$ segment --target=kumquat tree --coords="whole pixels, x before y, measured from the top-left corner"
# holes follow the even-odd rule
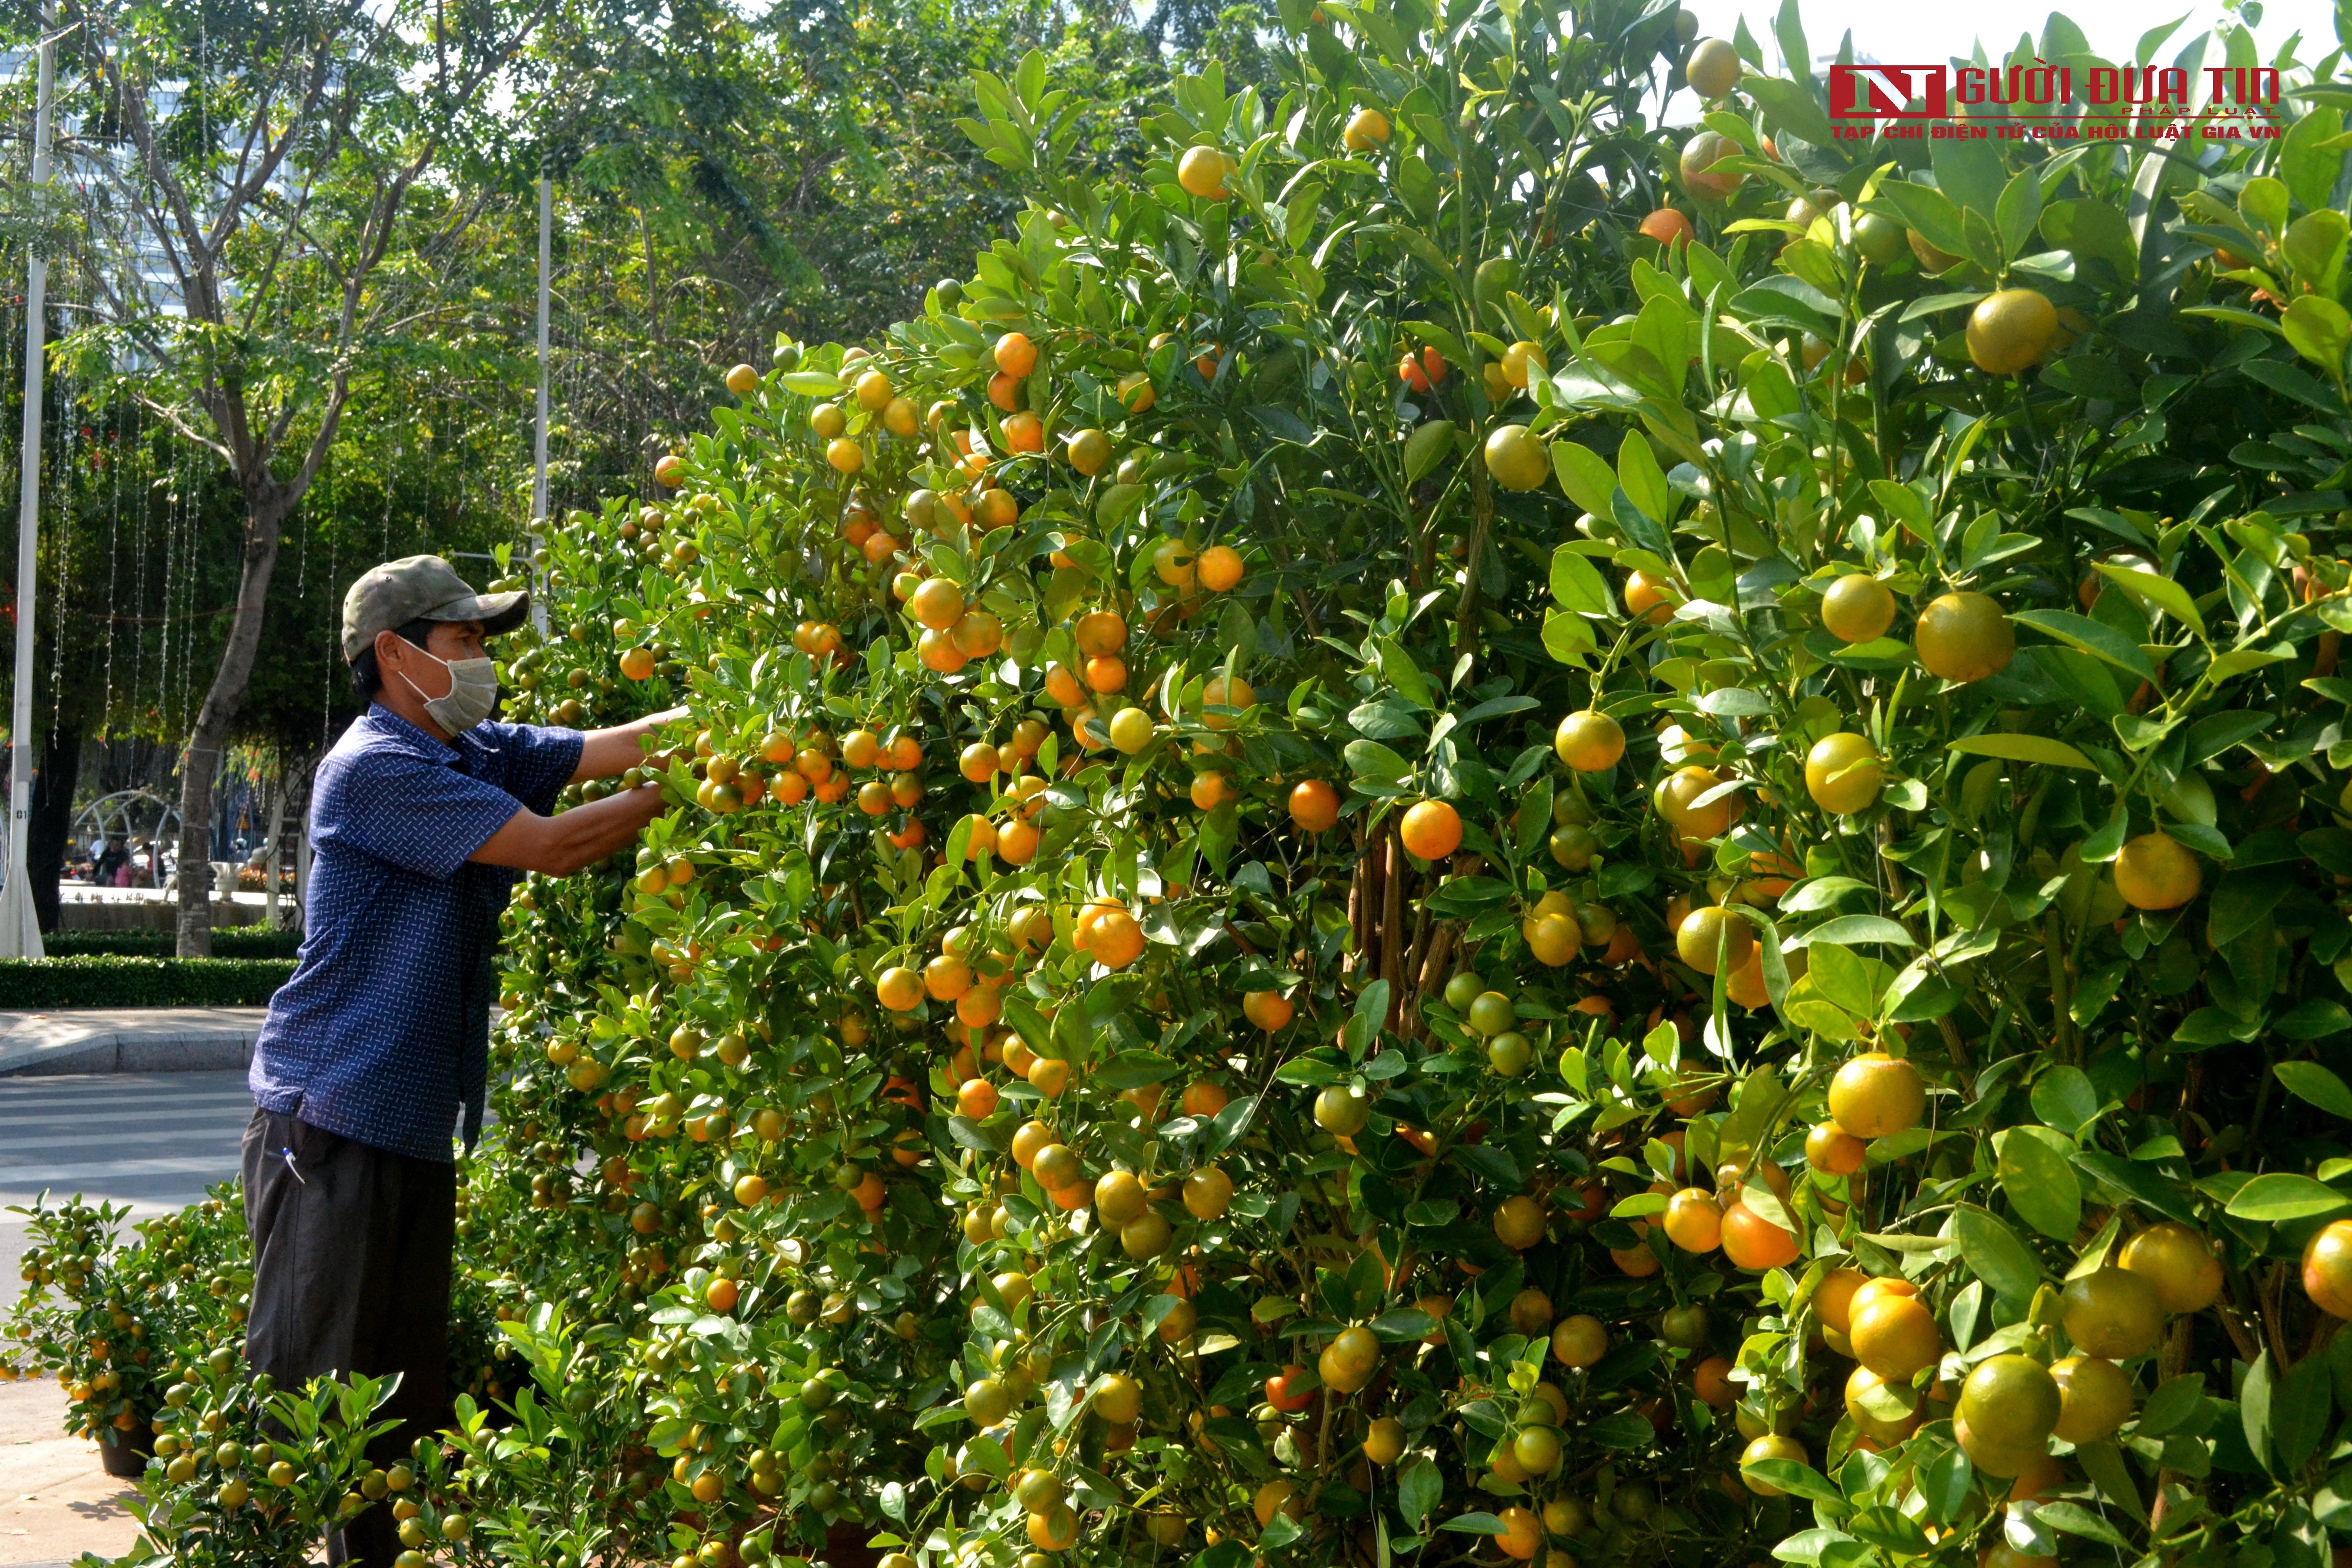
[[[511,714],[568,723],[689,705],[640,769],[675,798],[632,862],[522,887],[509,915],[497,1130],[467,1168],[460,1239],[479,1360],[453,1428],[395,1477],[414,1563],[1024,1568],[1093,1563],[2178,1564],[2315,1568],[2352,1544],[2352,679],[2336,673],[2352,601],[2344,59],[2281,58],[2275,138],[2163,137],[2155,104],[2073,105],[2078,138],[1840,139],[1822,83],[1769,75],[1753,39],[1703,40],[1672,5],[1285,0],[1280,79],[1264,92],[1192,76],[1140,121],[1149,161],[1125,183],[1066,166],[1076,108],[1043,65],[978,79],[967,134],[1028,192],[1017,226],[887,334],[727,370],[731,403],[656,468],[656,495],[576,513],[544,543],[554,626],[507,661]],[[2003,65],[2256,67],[2240,28],[2107,63],[2063,16]],[[197,1510],[320,1508],[217,1448],[176,1480],[160,1449],[148,1480]],[[1705,100],[1696,128],[1653,122],[1662,87]],[[1793,5],[1775,24],[1781,58],[1813,58]]]

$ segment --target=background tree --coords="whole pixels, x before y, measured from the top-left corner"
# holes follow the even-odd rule
[[[220,757],[252,674],[286,521],[325,465],[362,364],[404,330],[422,268],[385,269],[399,240],[421,259],[455,242],[479,210],[479,197],[419,186],[538,15],[484,5],[423,16],[404,6],[380,11],[332,0],[277,10],[71,5],[68,17],[88,37],[79,102],[86,164],[110,176],[89,186],[91,239],[110,256],[148,258],[170,279],[168,291],[94,266],[104,319],[76,340],[121,372],[121,387],[227,468],[244,521],[236,597],[219,660],[187,735],[180,781],[180,952],[208,952],[212,792]]]
[[[134,736],[215,772],[226,749],[250,745],[298,775],[358,709],[332,643],[341,595],[352,574],[383,557],[438,549],[478,581],[527,530],[537,174],[557,179],[553,492],[557,510],[649,482],[651,459],[707,418],[712,363],[765,360],[777,336],[870,338],[1010,226],[1011,180],[955,124],[971,108],[967,71],[1046,49],[1056,79],[1083,85],[1078,161],[1108,179],[1141,167],[1132,106],[1164,89],[1169,66],[1218,48],[1238,61],[1266,13],[1253,5],[1135,18],[1125,6],[893,0],[881,7],[558,7],[524,41],[506,115],[446,114],[429,132],[404,131],[460,89],[436,88],[441,51],[337,12],[341,51],[294,46],[289,21],[266,37],[210,5],[172,20],[119,6],[60,46],[68,182],[0,192],[0,263],[14,272],[28,232],[57,256],[37,715],[45,735],[35,879],[48,911],[81,780],[125,766],[120,744]],[[229,818],[218,779],[166,772],[139,782],[212,806],[203,862]],[[215,284],[219,329],[166,319],[181,268]],[[232,461],[206,388],[244,397],[247,458]],[[30,42],[37,6],[0,13],[0,40]],[[11,119],[30,125],[30,73],[2,87]],[[326,56],[362,67],[317,87],[301,70]],[[257,140],[264,101],[298,119]],[[262,527],[243,474],[267,474]],[[383,203],[422,153],[433,171]],[[10,428],[20,376],[11,371],[0,396]],[[206,86],[176,94],[152,86],[183,77]],[[124,112],[124,82],[152,89]],[[81,743],[114,748],[81,766]]]
[[[891,0],[852,7],[824,0],[790,0],[761,14],[723,6],[565,7],[537,34],[521,69],[541,148],[557,183],[555,493],[558,508],[648,479],[652,458],[704,418],[713,395],[710,365],[765,361],[779,333],[802,341],[867,339],[919,306],[927,283],[966,268],[971,253],[1005,233],[1019,205],[1009,175],[957,127],[971,108],[971,70],[1007,70],[1032,47],[1046,51],[1055,79],[1076,89],[1079,162],[1102,178],[1139,172],[1143,160],[1131,107],[1164,89],[1171,66],[1215,43],[1216,16],[1203,9],[1166,45],[1123,5],[947,4],[940,0]],[[501,304],[482,312],[491,331],[528,331],[530,274],[495,254],[481,284]],[[532,148],[508,142],[495,174],[520,195],[538,174]],[[1227,30],[1245,34],[1270,20],[1269,8],[1244,5],[1225,12]]]

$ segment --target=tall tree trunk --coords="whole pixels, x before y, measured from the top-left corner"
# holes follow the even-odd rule
[[[83,731],[78,723],[53,727],[44,744],[35,779],[28,831],[27,860],[30,889],[41,931],[56,931],[60,916],[59,882],[69,842],[73,805],[83,743]]]
[[[264,472],[241,477],[247,519],[235,613],[221,659],[190,734],[183,761],[180,803],[179,897],[176,951],[182,958],[211,955],[211,826],[214,786],[229,729],[245,698],[257,656],[282,523],[308,483],[283,485]]]

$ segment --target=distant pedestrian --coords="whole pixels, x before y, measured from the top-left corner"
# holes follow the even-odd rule
[[[518,870],[568,875],[625,847],[661,808],[660,790],[648,785],[550,816],[558,792],[571,781],[617,774],[642,760],[641,737],[672,712],[593,732],[492,722],[499,693],[485,639],[515,628],[528,608],[524,592],[477,595],[441,557],[415,556],[373,568],[352,584],[343,606],[342,649],[369,706],[320,763],[310,820],[313,852],[307,924],[295,973],[274,997],[256,1045],[248,1079],[257,1104],[244,1136],[242,1171],[255,1272],[247,1357],[287,1388],[323,1373],[401,1374],[401,1386],[381,1414],[402,1423],[371,1448],[383,1463],[448,1422],[444,1388],[454,1223],[454,1139],[472,1147],[482,1121],[496,927]],[[330,1542],[330,1561],[390,1568],[401,1549],[388,1506],[378,1504],[346,1524]]]

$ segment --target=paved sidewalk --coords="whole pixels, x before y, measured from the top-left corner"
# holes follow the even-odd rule
[[[267,1010],[257,1006],[137,1009],[62,1009],[47,1012],[0,1012],[0,1077],[25,1075],[198,1071],[245,1068]]]
[[[105,1476],[95,1444],[62,1435],[65,1395],[52,1380],[0,1383],[0,1565],[67,1564],[87,1550],[112,1559],[126,1552],[138,1536],[138,1526],[121,1504],[132,1483]]]

